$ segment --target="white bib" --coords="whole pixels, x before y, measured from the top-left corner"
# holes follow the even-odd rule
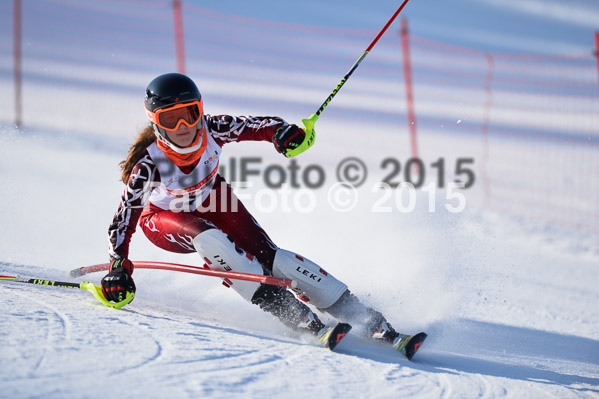
[[[157,168],[160,175],[160,184],[153,188],[149,198],[149,202],[162,209],[178,212],[190,212],[196,210],[208,196],[214,184],[218,171],[221,148],[208,133],[207,135],[207,146],[196,167],[188,174],[181,171],[178,166],[169,160],[163,151],[158,148],[155,142],[146,149]]]

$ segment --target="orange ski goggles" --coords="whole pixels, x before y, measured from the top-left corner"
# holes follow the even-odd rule
[[[159,127],[168,131],[174,131],[178,129],[183,122],[187,127],[192,127],[200,121],[203,115],[203,108],[202,101],[195,100],[195,101],[177,104],[169,107],[159,109],[154,112],[151,111],[146,108],[146,113],[151,122],[155,124]]]

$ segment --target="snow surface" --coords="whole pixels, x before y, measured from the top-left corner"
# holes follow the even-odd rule
[[[344,89],[317,124],[318,144],[297,159],[302,170],[315,163],[326,169],[326,185],[312,193],[316,202],[312,210],[286,209],[281,200],[270,210],[261,177],[252,179],[253,187],[237,190],[250,210],[278,245],[309,257],[348,284],[364,302],[382,311],[397,329],[405,333],[428,332],[429,338],[411,363],[400,358],[392,351],[351,334],[332,352],[315,347],[221,285],[218,279],[188,274],[140,269],[134,275],[138,290],[135,300],[121,311],[105,308],[83,291],[0,281],[0,398],[88,398],[120,396],[139,397],[226,398],[268,397],[476,398],[483,397],[544,398],[599,397],[599,236],[468,206],[462,213],[447,212],[446,190],[438,190],[431,204],[429,192],[417,192],[415,210],[405,213],[373,187],[386,173],[374,169],[385,156],[409,158],[409,146],[392,119],[370,114],[372,101],[356,102],[353,96],[359,93],[398,102],[395,90],[363,74]],[[131,66],[99,62],[102,52],[91,52],[85,62],[61,58],[59,43],[30,27],[29,33],[47,54],[33,52],[25,66],[25,129],[17,132],[10,125],[13,110],[8,95],[0,99],[0,181],[1,185],[0,274],[70,281],[100,281],[102,272],[72,280],[68,270],[106,261],[106,231],[122,191],[117,164],[122,160],[137,128],[145,124],[140,95],[150,78],[173,65],[159,58],[146,70],[132,64],[144,55],[122,46],[114,50],[132,52]],[[242,69],[252,79],[237,75],[240,67],[220,53],[210,60],[202,59],[201,85],[209,113],[275,113],[295,122],[320,103],[339,78],[327,62],[301,71],[265,65]],[[334,212],[326,197],[334,182],[335,165],[347,156],[361,156],[373,173],[358,191],[359,202],[350,212]],[[420,144],[428,163],[438,156],[482,156],[470,135],[424,135]],[[262,158],[261,167],[290,164],[264,142],[226,145],[221,165],[230,167],[232,159],[250,155]],[[153,247],[139,231],[131,244],[131,259],[201,264],[198,255],[174,255]],[[367,39],[345,43],[349,57],[338,64],[344,73]],[[2,57],[0,84],[5,93],[12,91],[9,57]],[[502,153],[525,152],[528,144],[505,140]],[[305,190],[277,190],[291,202],[307,199]],[[376,129],[377,139],[364,140],[364,124]],[[428,110],[432,115],[457,104],[439,104]],[[37,12],[46,13],[55,5],[42,3]],[[234,96],[237,92],[252,99],[245,103]],[[373,212],[382,206],[391,212]],[[466,190],[467,204],[474,196]],[[84,53],[76,46],[69,51]]]

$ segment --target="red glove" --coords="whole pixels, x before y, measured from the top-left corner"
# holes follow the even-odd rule
[[[304,140],[306,135],[304,130],[296,125],[292,124],[287,126],[279,128],[276,132],[273,137],[273,143],[277,151],[285,155],[288,150],[292,150],[296,148],[301,145]]]
[[[116,259],[111,262],[110,271],[101,281],[102,291],[107,300],[115,302],[120,302],[125,299],[127,292],[136,293],[136,288],[134,282],[131,276],[134,266],[130,260],[126,259]]]

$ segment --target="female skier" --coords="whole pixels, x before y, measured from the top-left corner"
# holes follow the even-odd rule
[[[276,246],[266,233],[233,193],[231,188],[217,172],[222,146],[227,143],[247,140],[272,142],[278,152],[285,154],[287,150],[296,148],[305,140],[304,130],[277,117],[236,117],[225,115],[213,116],[204,114],[202,96],[193,81],[187,75],[169,73],[157,77],[147,86],[145,97],[145,107],[150,124],[140,132],[125,160],[121,162],[122,180],[126,185],[117,211],[109,228],[110,271],[101,281],[103,293],[108,300],[116,302],[123,300],[127,292],[135,292],[136,288],[132,276],[134,265],[128,258],[129,243],[138,223],[148,239],[163,250],[180,253],[198,253],[209,268],[292,279],[298,282],[295,294],[338,320],[364,326],[368,337],[392,343],[399,335],[379,312],[365,306],[349,291],[346,285],[306,258]],[[225,280],[224,284],[231,287],[246,300],[275,316],[291,329],[308,332],[317,336],[325,327],[316,314],[291,292],[282,287],[238,280]]]

